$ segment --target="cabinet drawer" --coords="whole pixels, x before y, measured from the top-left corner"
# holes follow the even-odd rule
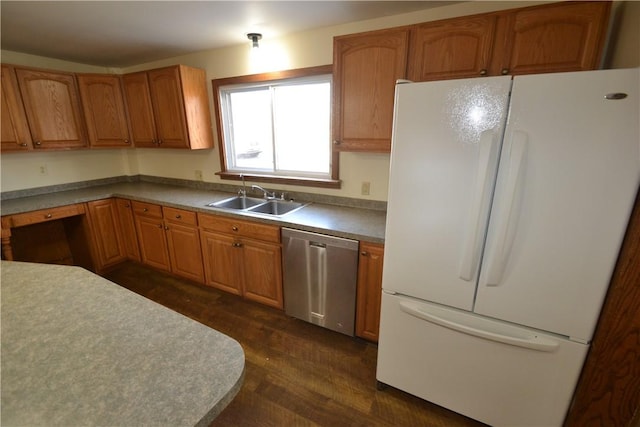
[[[223,217],[204,214],[198,214],[199,222],[202,228],[223,233],[278,243],[280,242],[280,227],[232,218]]]
[[[162,207],[159,205],[144,202],[132,201],[133,210],[135,215],[139,215],[144,216],[156,218],[162,218],[163,216],[162,211]]]
[[[84,204],[73,204],[75,205],[70,205],[24,213],[11,216],[11,223],[12,227],[17,227],[55,220],[72,216],[85,214]]]
[[[197,217],[195,212],[179,209],[163,206],[162,210],[164,215],[165,219],[170,222],[179,223],[197,226]]]

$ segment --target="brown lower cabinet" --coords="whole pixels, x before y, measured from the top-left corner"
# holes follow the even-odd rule
[[[136,229],[142,262],[158,269],[176,274],[189,279],[202,282],[204,278],[199,235],[196,216],[193,212],[179,209],[164,207],[155,204],[133,201],[132,204]]]
[[[168,249],[172,272],[200,283],[204,282],[204,273],[199,233],[197,226],[197,218],[195,212],[172,208],[164,206],[163,212]]]
[[[158,269],[169,272],[171,268],[162,215],[162,207],[158,205],[134,201],[132,203],[137,236],[141,255],[141,261],[146,264]]]
[[[280,233],[280,227],[213,215],[198,214],[205,271],[205,284],[242,296],[247,299],[278,308],[283,309],[282,274]]]
[[[356,329],[356,336],[375,342],[378,341],[379,332],[382,283],[383,258],[384,246],[380,244],[365,242],[360,242],[360,248],[357,286]]]
[[[100,271],[115,265],[127,259],[127,255],[121,227],[116,199],[104,199],[102,200],[92,201],[87,203],[87,208],[90,226],[94,243],[96,258],[96,269]]]
[[[117,198],[115,200],[120,222],[123,239],[127,256],[128,259],[140,261],[140,254],[136,232],[132,205],[130,200]]]

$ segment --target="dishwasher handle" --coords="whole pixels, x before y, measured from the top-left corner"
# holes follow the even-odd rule
[[[312,246],[320,248],[326,248],[327,245],[323,243],[313,241],[309,241],[309,246]]]

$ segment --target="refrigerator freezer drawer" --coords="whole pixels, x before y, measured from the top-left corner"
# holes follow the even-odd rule
[[[383,293],[380,336],[378,354],[377,380],[467,416],[495,426],[561,426],[566,414],[589,346],[535,331],[484,318],[460,311],[402,296]]]

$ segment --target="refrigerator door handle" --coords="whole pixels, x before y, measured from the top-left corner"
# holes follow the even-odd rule
[[[459,271],[459,277],[467,282],[474,279],[478,263],[479,256],[484,238],[483,232],[486,227],[486,223],[498,159],[499,136],[495,129],[490,129],[483,132],[480,137],[479,144],[478,165],[473,200],[468,218],[467,229]]]
[[[559,343],[552,339],[539,335],[532,331],[521,329],[516,333],[514,328],[509,332],[495,327],[491,330],[491,322],[483,319],[483,329],[479,328],[475,325],[465,324],[463,317],[454,311],[447,311],[436,308],[437,313],[431,312],[429,307],[410,302],[404,301],[400,303],[400,309],[410,315],[437,325],[462,333],[488,340],[538,351],[547,352],[553,352],[559,347]]]
[[[515,236],[517,217],[516,213],[518,198],[524,179],[524,168],[526,157],[526,150],[528,142],[528,135],[522,131],[513,131],[511,147],[509,157],[508,172],[501,209],[498,215],[499,220],[494,247],[493,246],[492,255],[489,259],[486,281],[486,286],[497,286],[500,282],[505,269],[511,245]]]

